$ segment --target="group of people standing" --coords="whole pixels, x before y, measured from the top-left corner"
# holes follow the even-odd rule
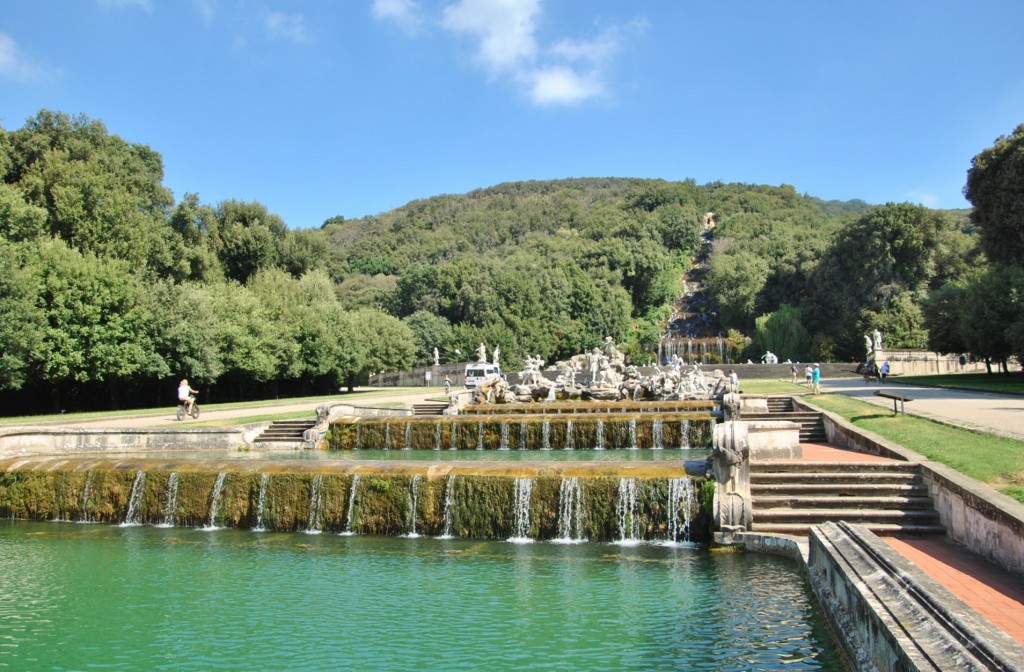
[[[805,368],[805,382],[812,390],[814,394],[820,394],[820,386],[821,376],[820,365],[816,363],[812,365],[808,364]],[[791,382],[797,384],[798,371],[796,363],[791,364]]]

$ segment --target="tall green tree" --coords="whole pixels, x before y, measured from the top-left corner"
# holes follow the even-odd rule
[[[139,268],[146,268],[155,256],[163,254],[165,218],[174,199],[162,184],[163,168],[161,156],[147,146],[128,142],[108,133],[103,123],[81,115],[75,117],[43,109],[22,128],[10,133],[10,159],[4,181],[18,190],[27,204],[46,210],[46,233],[58,237],[82,252],[128,260]]]
[[[167,363],[157,354],[152,331],[154,321],[149,302],[144,298],[147,291],[127,261],[104,259],[69,248],[62,240],[41,241],[37,249],[37,256],[29,262],[39,287],[37,302],[46,319],[43,341],[34,353],[34,368],[39,379],[50,384],[57,405],[61,388],[69,383],[103,382],[115,405],[119,382],[138,377],[163,377],[170,373]]]
[[[999,136],[992,147],[984,150],[974,157],[968,173],[964,194],[974,207],[971,213],[971,220],[978,226],[982,246],[989,260],[997,264],[1020,265],[1024,255],[1024,123],[1015,128],[1011,136]]]
[[[4,270],[0,275],[0,389],[20,389],[28,379],[35,352],[43,347],[42,341],[45,318],[42,308],[36,304],[37,294],[36,276],[25,269],[23,256],[20,249],[0,238],[0,265]]]

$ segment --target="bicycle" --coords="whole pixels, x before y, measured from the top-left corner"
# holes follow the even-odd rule
[[[181,422],[186,416],[190,416],[194,419],[198,419],[200,413],[200,409],[193,396],[192,398],[191,411],[189,412],[185,403],[179,400],[179,404],[176,413],[176,419]]]

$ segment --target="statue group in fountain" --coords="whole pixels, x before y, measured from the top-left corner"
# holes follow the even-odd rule
[[[720,369],[706,375],[699,365],[688,365],[681,357],[675,357],[665,366],[654,365],[651,375],[643,376],[637,367],[626,364],[626,359],[611,337],[606,337],[603,346],[558,362],[546,370],[555,374],[553,379],[545,375],[545,362],[540,355],[526,357],[523,370],[519,372],[520,383],[512,385],[499,374],[489,375],[477,384],[475,398],[479,402],[504,403],[577,399],[600,401],[636,400],[690,400],[721,399],[729,389],[728,379]],[[481,343],[477,351],[481,362],[486,361],[486,347]],[[495,362],[499,352],[495,347]]]

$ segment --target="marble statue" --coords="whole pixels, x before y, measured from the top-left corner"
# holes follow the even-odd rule
[[[478,363],[486,363],[487,359],[486,346],[481,342],[477,349]]]
[[[879,329],[876,328],[873,333],[874,339],[874,350],[882,350],[882,334]]]
[[[492,363],[495,365],[499,365],[500,346],[496,346],[493,351],[492,356]]]
[[[438,367],[439,363],[439,352],[437,348],[433,348],[433,365]]]

